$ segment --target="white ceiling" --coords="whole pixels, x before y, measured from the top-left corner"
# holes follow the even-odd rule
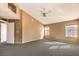
[[[65,21],[76,19],[78,19],[79,17],[79,4],[77,3],[20,3],[17,5],[21,6],[19,7],[28,13],[28,14],[35,18],[42,23],[45,24],[55,23]],[[51,10],[51,14],[50,12],[47,17],[43,17],[40,11],[42,8],[46,8],[47,10]]]

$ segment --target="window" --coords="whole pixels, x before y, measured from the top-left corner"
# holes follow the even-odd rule
[[[65,36],[68,37],[77,37],[77,32],[78,26],[76,25],[67,25],[69,26],[65,26]]]
[[[44,35],[44,27],[43,25],[40,29],[41,31],[40,35],[41,33],[41,39],[43,39]]]
[[[47,26],[46,25],[44,29],[45,31],[45,35],[49,35],[49,27]]]
[[[1,30],[0,28],[1,34],[0,32],[1,38],[0,37],[1,41],[2,42],[6,42],[7,40],[7,24],[5,23],[0,23],[0,26]]]

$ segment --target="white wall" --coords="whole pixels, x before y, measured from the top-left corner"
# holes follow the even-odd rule
[[[8,3],[0,3],[0,8],[8,8]]]
[[[8,24],[7,29],[7,43],[9,43],[13,44],[14,42],[14,23],[8,23],[7,26]]]

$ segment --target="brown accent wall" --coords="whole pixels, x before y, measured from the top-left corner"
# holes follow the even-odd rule
[[[43,25],[34,18],[23,11],[22,12],[22,39],[23,43],[32,41],[39,40],[41,37],[41,32],[42,30],[41,29]]]
[[[41,27],[44,26],[38,21],[36,19],[29,15],[25,12],[21,10],[17,7],[17,12],[16,12],[19,17],[20,15],[20,19],[16,21],[15,22],[15,43],[22,43],[23,41],[23,43],[32,41],[37,40],[39,40],[41,37],[41,33],[40,35],[41,31]]]
[[[16,11],[17,10],[16,12],[17,14],[20,18],[20,19],[15,21],[15,43],[22,43],[22,14],[21,10],[17,7]]]
[[[65,25],[69,25],[74,24],[79,25],[79,20],[71,20],[73,21],[69,21],[57,23],[46,25],[47,26],[51,27],[50,28],[50,35],[45,37],[48,39],[55,40],[67,42],[71,43],[75,43],[79,41],[79,38],[78,39],[79,36],[78,34],[78,37],[76,38],[65,37]],[[79,31],[79,30],[78,28],[78,33]],[[77,27],[79,28],[79,26]]]

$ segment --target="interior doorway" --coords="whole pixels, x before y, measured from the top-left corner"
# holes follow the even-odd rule
[[[0,26],[0,42],[3,43],[7,41],[7,23],[2,23],[1,21]]]
[[[14,23],[2,22],[0,24],[0,43],[2,43],[7,44],[5,43],[10,44],[14,44]]]

